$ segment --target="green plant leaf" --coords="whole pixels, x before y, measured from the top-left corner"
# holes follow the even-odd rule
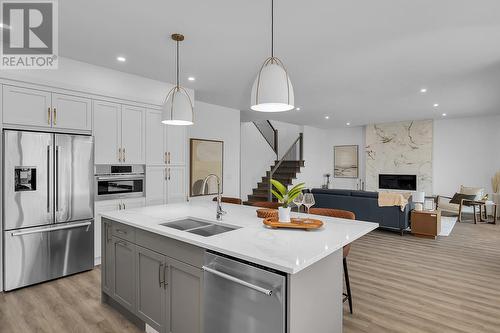
[[[282,202],[283,200],[283,196],[279,193],[274,190],[272,190],[272,194],[279,200]]]
[[[300,191],[296,193],[295,194],[290,196],[290,202],[292,202],[300,193]]]
[[[288,193],[286,186],[285,186],[280,182],[279,181],[274,179],[270,179],[271,183],[281,194],[283,196]]]

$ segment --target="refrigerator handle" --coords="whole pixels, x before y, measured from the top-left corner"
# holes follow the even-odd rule
[[[56,212],[60,211],[59,210],[59,146],[56,146],[55,166],[56,170],[55,171],[55,194],[56,208]]]
[[[48,145],[47,148],[47,172],[48,170],[47,177],[47,212],[50,213],[50,145]]]

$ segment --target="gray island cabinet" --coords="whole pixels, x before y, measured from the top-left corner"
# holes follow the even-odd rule
[[[324,226],[318,231],[277,230],[265,228],[255,213],[255,207],[227,204],[223,207],[227,212],[223,221],[213,220],[217,204],[210,201],[189,202],[102,213],[102,300],[123,314],[132,322],[142,329],[147,325],[161,333],[341,333],[343,316],[343,269],[342,258],[344,246],[377,228],[377,224],[366,222],[323,217]]]
[[[107,219],[102,218],[102,246],[103,252],[101,269],[103,301],[111,305],[122,313],[133,322],[142,327],[147,324],[159,332],[194,333],[201,333],[202,314],[203,276],[201,267],[204,259],[204,249]]]

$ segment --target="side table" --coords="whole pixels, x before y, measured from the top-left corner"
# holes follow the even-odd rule
[[[411,213],[411,232],[414,236],[418,237],[431,238],[436,239],[439,234],[441,230],[441,211],[439,210],[428,211],[424,210],[420,211],[412,210]]]

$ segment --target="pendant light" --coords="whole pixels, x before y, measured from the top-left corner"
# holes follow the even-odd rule
[[[262,65],[255,81],[253,85],[251,97],[251,109],[256,111],[265,112],[279,112],[292,110],[294,107],[294,94],[292,85],[286,69],[280,59],[274,56],[274,0],[271,0],[271,57],[267,58]]]
[[[193,125],[193,105],[190,97],[187,91],[179,85],[179,43],[184,40],[184,36],[181,34],[174,34],[170,36],[176,43],[177,52],[176,55],[176,86],[169,91],[162,105],[162,123],[169,125]]]

